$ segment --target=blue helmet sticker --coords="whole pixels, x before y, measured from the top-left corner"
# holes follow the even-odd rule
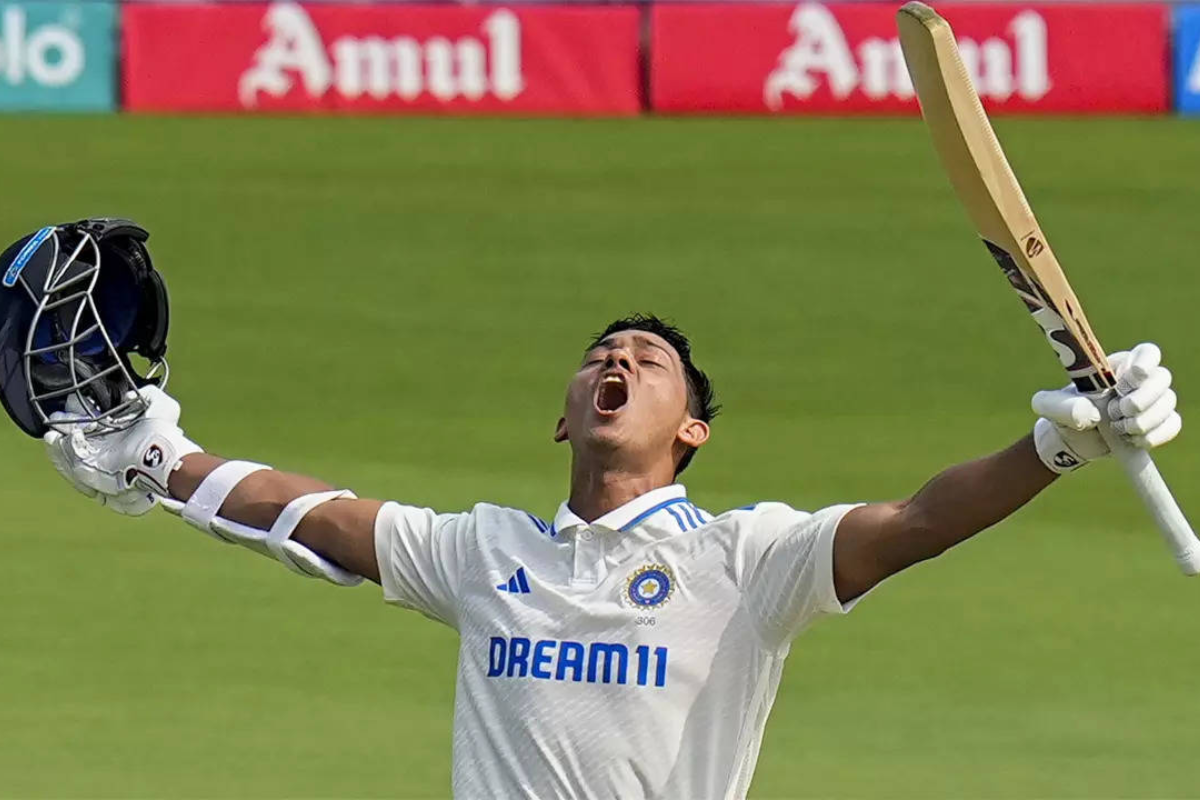
[[[2,280],[3,285],[10,288],[15,286],[19,275],[39,248],[55,231],[55,226],[48,226],[37,231],[18,253],[14,260],[5,273]]]

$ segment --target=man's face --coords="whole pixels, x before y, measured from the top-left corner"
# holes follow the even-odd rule
[[[687,385],[682,362],[673,347],[657,334],[630,329],[612,334],[588,352],[568,388],[565,415],[558,425],[555,440],[569,439],[576,453],[593,450],[622,451],[636,461],[680,454],[685,446],[697,447],[707,439],[708,426],[689,414]]]

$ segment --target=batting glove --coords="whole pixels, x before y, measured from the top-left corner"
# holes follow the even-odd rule
[[[1097,395],[1082,395],[1072,384],[1060,390],[1037,392],[1032,399],[1032,409],[1041,416],[1034,428],[1034,440],[1039,457],[1050,470],[1060,474],[1073,471],[1092,460],[1108,455],[1110,450],[1097,428],[1104,417],[1111,421],[1112,430],[1133,446],[1148,450],[1168,443],[1180,433],[1183,421],[1176,410],[1177,398],[1171,387],[1172,375],[1161,363],[1161,350],[1153,343],[1142,343],[1133,349],[1112,354],[1109,359],[1116,381],[1116,391]]]
[[[139,390],[149,405],[145,414],[127,429],[114,432],[104,432],[94,424],[58,425],[62,430],[51,430],[43,437],[47,453],[56,470],[80,492],[121,513],[140,516],[152,509],[160,497],[168,495],[167,485],[170,474],[185,455],[204,451],[186,437],[178,425],[180,405],[158,387],[149,386]]]

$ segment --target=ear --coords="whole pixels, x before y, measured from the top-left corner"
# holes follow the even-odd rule
[[[691,448],[698,448],[708,440],[710,432],[709,424],[701,420],[689,417],[683,424],[677,434],[678,441]]]
[[[568,435],[566,419],[560,417],[556,425],[553,439],[555,443],[560,443],[568,439]]]

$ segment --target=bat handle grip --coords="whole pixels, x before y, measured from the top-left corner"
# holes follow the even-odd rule
[[[1165,541],[1181,570],[1188,576],[1200,575],[1200,543],[1148,452],[1131,445],[1113,430],[1107,416],[1107,402],[1097,402],[1103,418],[1099,428],[1112,453],[1123,469],[1155,521]]]

